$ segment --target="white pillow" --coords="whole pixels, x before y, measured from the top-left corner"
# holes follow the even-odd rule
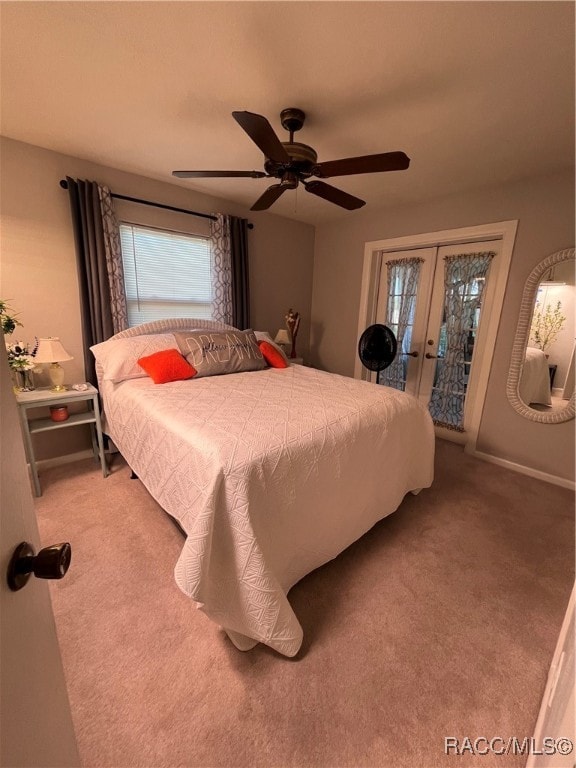
[[[268,332],[264,332],[254,331],[257,341],[266,341],[272,345],[282,356],[285,361],[289,363],[290,361],[288,358],[284,349],[274,341]]]
[[[111,339],[96,345],[90,348],[96,359],[103,369],[103,379],[118,383],[125,380],[143,377],[147,376],[146,372],[138,365],[138,359],[156,352],[178,347],[174,334],[168,333],[166,334],[151,334],[119,339]]]

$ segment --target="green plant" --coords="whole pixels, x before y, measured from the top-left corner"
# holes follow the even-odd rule
[[[22,324],[12,315],[13,311],[4,300],[0,300],[0,321],[4,335],[11,335],[17,326],[22,326]]]
[[[561,303],[559,300],[554,308],[549,302],[544,308],[537,300],[534,310],[530,332],[530,340],[535,346],[544,351],[553,344],[564,325],[566,318],[561,311]]]
[[[9,366],[12,370],[22,372],[35,369],[35,365],[33,360],[38,348],[38,339],[36,338],[32,350],[27,342],[17,341],[11,344],[6,343],[6,347]],[[4,300],[0,300],[0,321],[4,335],[8,335],[12,334],[17,326],[22,326],[22,323],[12,314],[14,311]]]

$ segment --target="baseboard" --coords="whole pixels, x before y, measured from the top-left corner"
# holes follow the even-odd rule
[[[495,464],[511,470],[555,485],[569,489],[573,491],[576,490],[576,482],[547,473],[504,459],[477,450],[473,450],[468,453],[473,456],[487,462]]]
[[[94,452],[90,449],[86,449],[86,450],[42,460],[37,461],[37,469],[46,469],[65,464],[71,463],[89,458],[94,458]]]
[[[563,397],[564,390],[565,389],[561,387],[559,388],[553,388],[551,392],[552,396],[560,398],[566,401],[566,404],[568,404],[569,398],[567,398]]]

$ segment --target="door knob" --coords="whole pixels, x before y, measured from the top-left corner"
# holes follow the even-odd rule
[[[429,354],[431,353],[426,353],[425,355],[426,359],[436,359],[437,357],[437,355]]]
[[[17,591],[26,585],[32,573],[38,578],[49,579],[61,579],[67,573],[71,559],[71,544],[63,543],[43,548],[36,556],[32,546],[27,542],[22,542],[15,549],[8,567],[7,578],[9,588],[13,591]]]
[[[419,355],[418,351],[410,351],[412,352],[405,353],[401,353],[402,355],[407,356],[411,356],[415,358],[417,358]]]

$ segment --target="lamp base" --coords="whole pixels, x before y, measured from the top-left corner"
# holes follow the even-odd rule
[[[52,386],[50,391],[55,392],[61,392],[66,391],[66,387],[64,385],[64,369],[58,362],[54,362],[50,364],[48,371]]]

